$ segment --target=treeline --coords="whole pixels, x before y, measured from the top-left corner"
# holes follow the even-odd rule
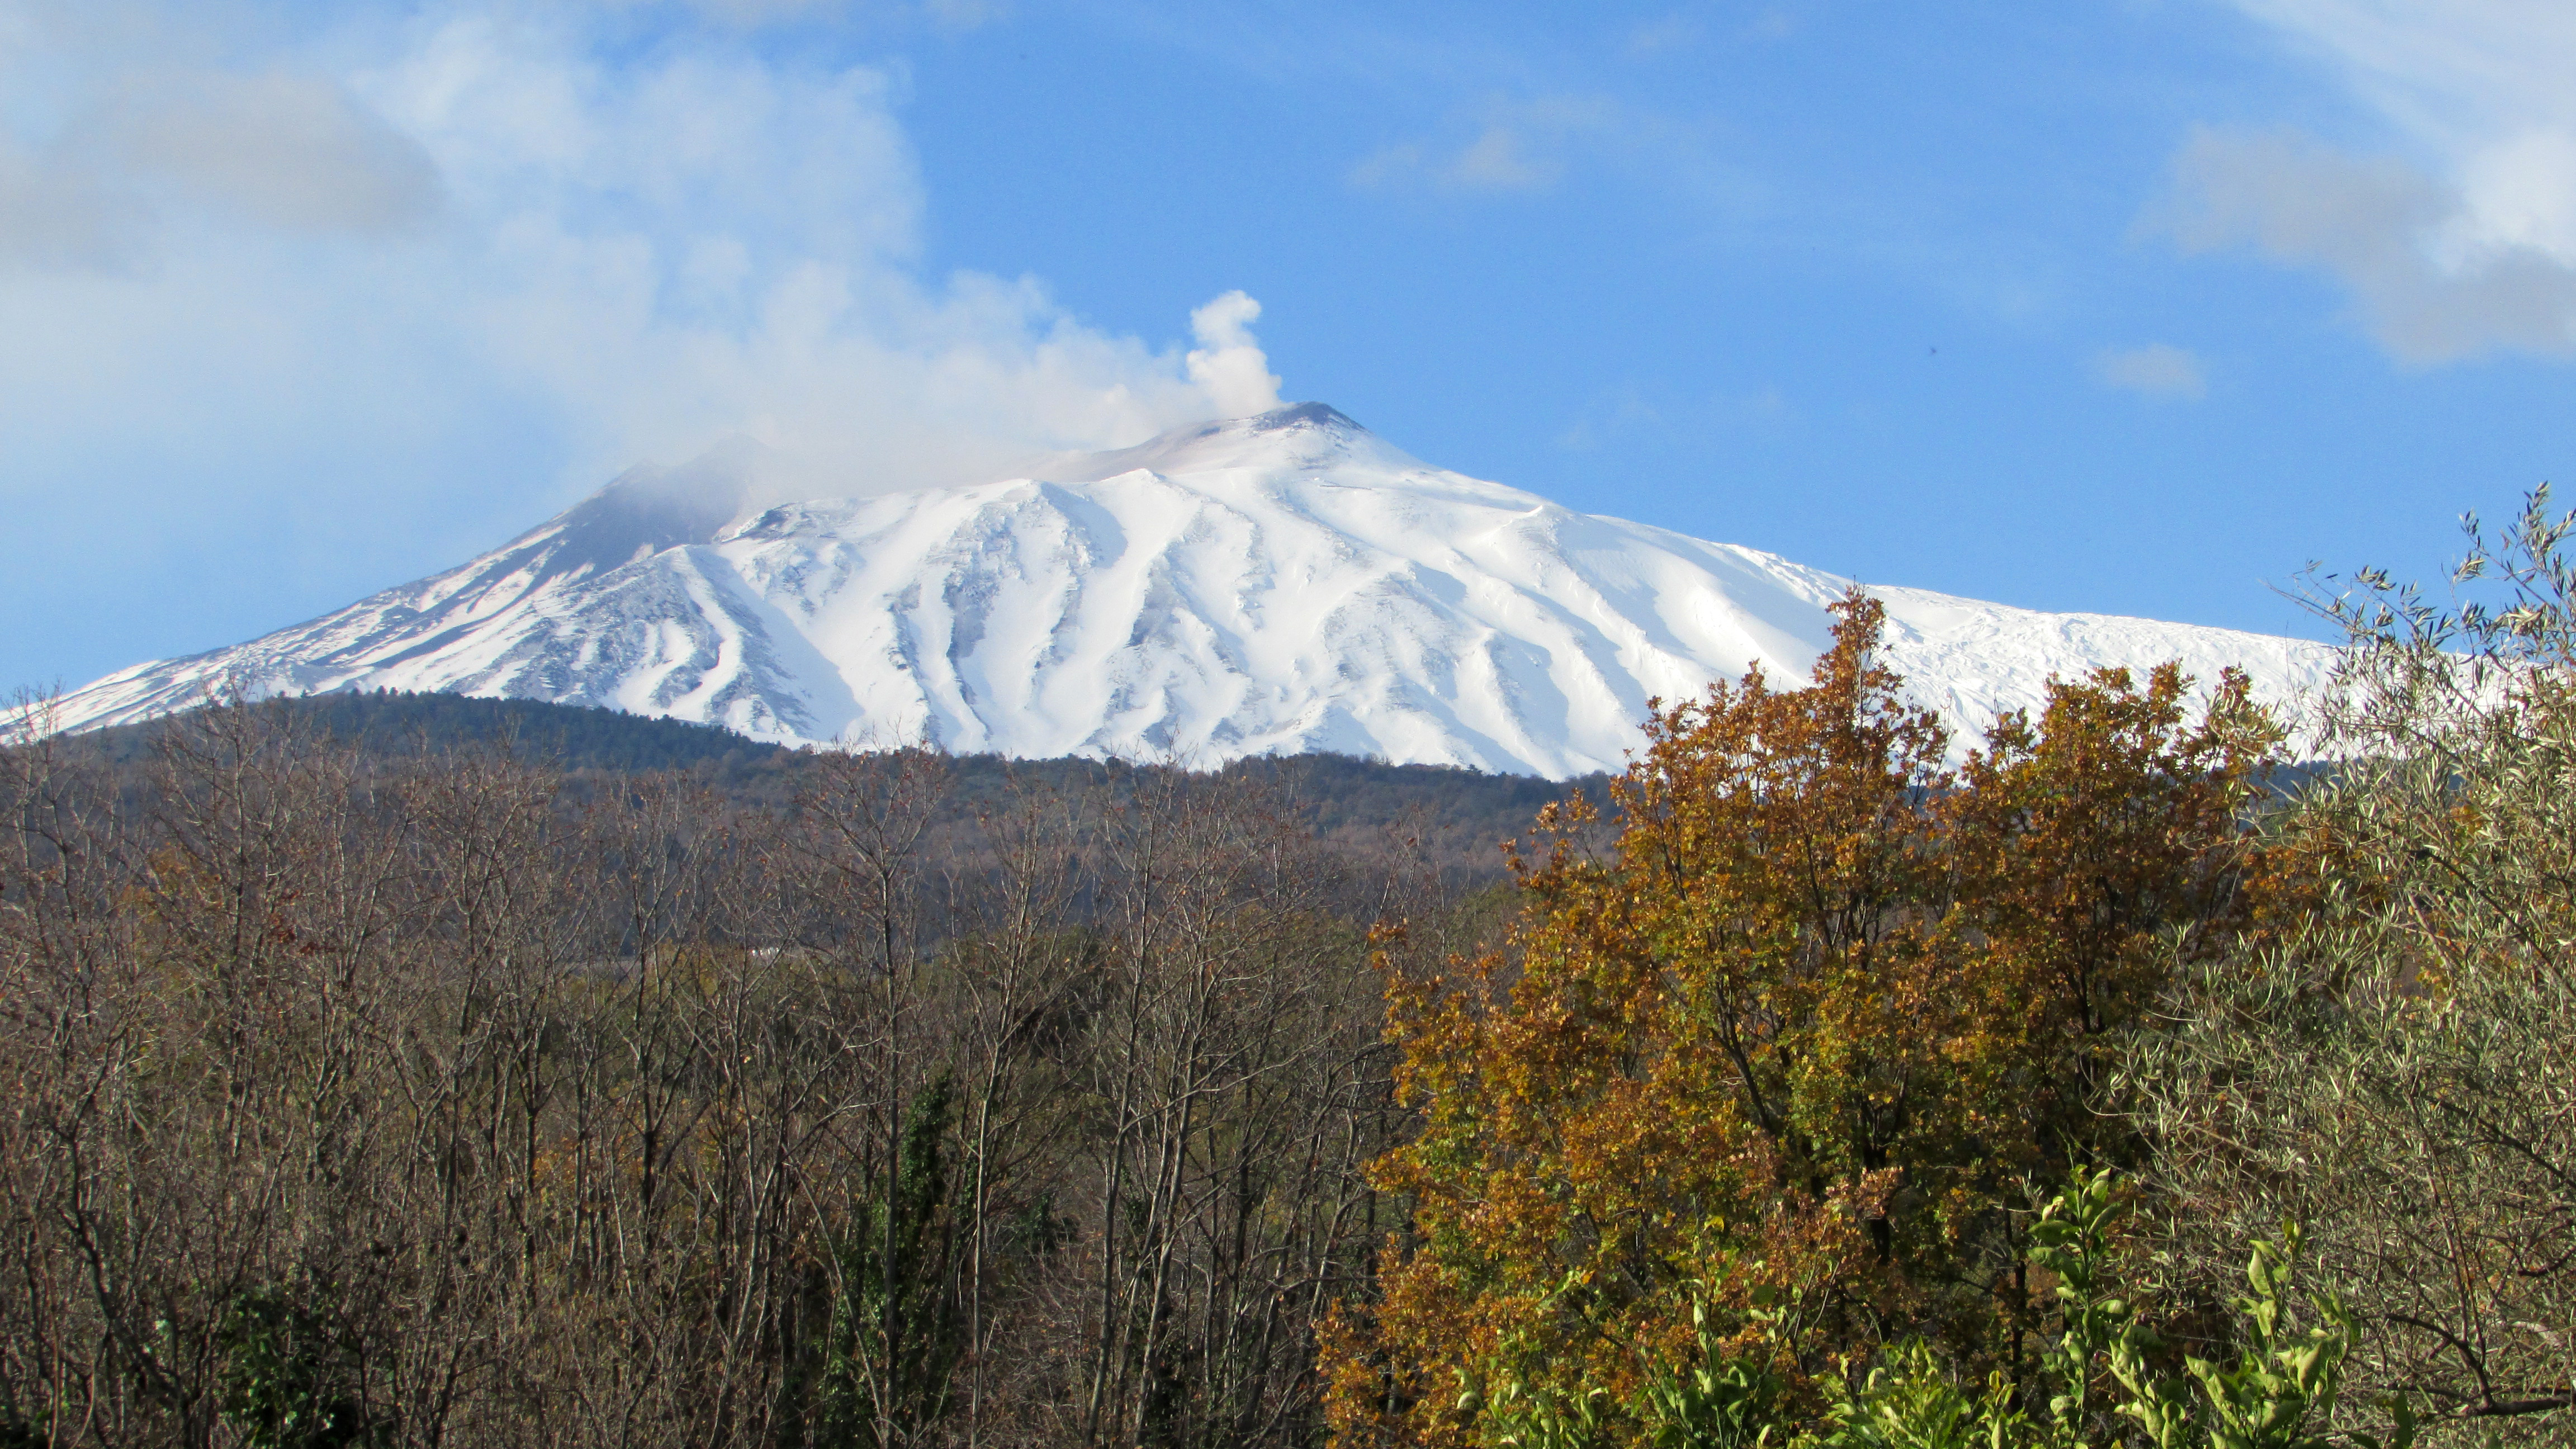
[[[269,720],[368,758],[424,758],[463,751],[504,749],[520,758],[570,771],[693,771],[724,784],[760,770],[780,768],[793,752],[713,725],[524,699],[492,699],[437,693],[377,689],[266,699],[257,706]],[[151,759],[170,717],[87,732],[80,749],[131,764]]]
[[[1599,794],[1606,775],[1559,781],[1446,766],[1404,765],[1330,754],[1238,758],[1210,771],[1193,771],[1185,760],[1159,764],[1078,758],[1016,761],[993,755],[950,755],[943,786],[931,806],[940,828],[972,819],[1012,791],[1041,788],[1107,801],[1176,773],[1212,774],[1228,786],[1253,793],[1342,853],[1371,853],[1390,843],[1428,862],[1461,890],[1499,883],[1507,876],[1497,844],[1523,832],[1539,808],[1577,789]],[[380,690],[265,699],[247,707],[268,727],[345,752],[362,769],[416,772],[457,756],[500,756],[563,774],[567,793],[578,796],[638,773],[674,773],[736,810],[794,811],[813,770],[833,754],[762,743],[716,726],[536,701]],[[189,727],[190,713],[90,732],[62,743],[63,759],[107,767],[134,788],[147,788],[146,769],[159,756],[165,732]]]

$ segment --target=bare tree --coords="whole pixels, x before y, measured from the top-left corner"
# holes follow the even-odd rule
[[[144,769],[32,735],[0,747],[0,1068],[13,1088],[0,1145],[0,1442],[255,1446],[1292,1444],[1315,1437],[1312,1329],[1327,1303],[1362,1280],[1380,1221],[1360,1170],[1395,1131],[1357,901],[1396,902],[1257,789],[1154,769],[1021,779],[960,802],[950,761],[916,749],[815,759],[791,808],[747,809],[674,776],[581,777],[501,748],[369,757],[239,702],[169,721]]]

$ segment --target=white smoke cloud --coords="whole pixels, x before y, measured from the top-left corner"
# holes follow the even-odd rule
[[[2297,135],[2203,131],[2176,158],[2176,207],[2164,222],[2191,249],[2250,245],[2281,262],[2326,270],[2350,288],[2366,326],[2390,353],[2412,363],[2438,363],[2504,347],[2553,354],[2576,352],[2576,93],[2565,81],[2576,60],[2576,8],[2546,0],[2237,0],[2242,8],[2333,68],[2390,129],[2392,149],[2357,156]]]
[[[1192,312],[1192,330],[1201,346],[1186,355],[1188,379],[1214,401],[1221,416],[1246,416],[1278,407],[1281,379],[1269,373],[1266,355],[1254,340],[1249,325],[1261,315],[1261,304],[1242,291],[1234,289]]]

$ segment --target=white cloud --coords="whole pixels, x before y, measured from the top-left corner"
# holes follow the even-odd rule
[[[2127,349],[2108,350],[2096,356],[2095,373],[2105,384],[2153,399],[2199,399],[2206,395],[2206,379],[2202,362],[2188,350],[2168,344],[2158,343]]]
[[[1552,187],[1564,176],[1567,153],[1582,144],[1608,138],[1620,128],[1614,108],[1595,97],[1545,96],[1525,100],[1492,99],[1479,109],[1466,135],[1438,143],[1412,141],[1389,146],[1362,160],[1350,173],[1351,184],[1370,190],[1427,190],[1444,194],[1496,194],[1541,192]]]
[[[2241,7],[2335,70],[2389,127],[2394,147],[2383,155],[2353,156],[2297,136],[2203,131],[2176,158],[2176,211],[2164,221],[2193,249],[2250,244],[2279,261],[2327,270],[2350,287],[2367,327],[2392,354],[2411,362],[2432,364],[2504,347],[2557,354],[2576,352],[2576,92],[2565,79],[2576,66],[2576,7],[2546,0],[2237,0]]]
[[[48,106],[0,108],[0,422],[17,462],[0,493],[79,469],[106,437],[131,454],[193,459],[194,506],[225,490],[331,510],[379,506],[380,474],[357,455],[465,427],[543,440],[528,452],[565,460],[561,488],[593,485],[630,461],[684,458],[737,431],[803,458],[811,487],[857,490],[946,479],[1045,449],[1111,446],[1277,395],[1250,326],[1259,305],[1235,292],[1198,312],[1196,352],[1086,326],[1030,278],[922,275],[917,261],[926,200],[888,72],[778,60],[718,33],[636,54],[610,46],[586,9],[433,2],[352,61],[350,45],[262,51],[237,68],[164,52],[125,65],[132,43],[75,54],[59,29],[36,28],[57,52],[0,59],[0,86],[34,72],[60,81]],[[353,456],[301,486],[278,482],[280,441]],[[29,0],[0,0],[0,22],[26,19]]]

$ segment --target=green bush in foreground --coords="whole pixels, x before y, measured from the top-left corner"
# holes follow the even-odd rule
[[[2164,1449],[2318,1449],[2339,1442],[2365,1449],[2404,1449],[2414,1441],[2413,1419],[2402,1399],[2391,1404],[2395,1425],[2386,1438],[2327,1430],[2356,1331],[2353,1318],[2329,1297],[2302,1323],[2290,1308],[2300,1232],[2254,1245],[2245,1269],[2249,1292],[2234,1302],[2243,1323],[2242,1343],[2226,1362],[2183,1355],[2178,1370],[2164,1362],[2159,1341],[2111,1274],[2110,1238],[2123,1212],[2111,1173],[2078,1169],[2071,1184],[2045,1205],[2030,1235],[2029,1266],[2057,1279],[2058,1331],[2043,1356],[2044,1376],[2054,1389],[2042,1412],[2028,1412],[2000,1371],[1979,1386],[1965,1383],[1942,1351],[1922,1338],[1889,1347],[1853,1384],[1828,1384],[1824,1415],[1798,1423],[1779,1380],[1754,1364],[1721,1358],[1718,1338],[1702,1327],[1700,1364],[1649,1366],[1644,1386],[1627,1405],[1613,1405],[1600,1389],[1578,1397],[1539,1390],[1498,1362],[1486,1393],[1464,1393],[1458,1408],[1477,1413],[1479,1441],[1493,1449],[1592,1449],[1612,1441],[1611,1424],[1622,1417],[1644,1427],[1644,1441],[1660,1449],[2063,1449],[2128,1442]]]

